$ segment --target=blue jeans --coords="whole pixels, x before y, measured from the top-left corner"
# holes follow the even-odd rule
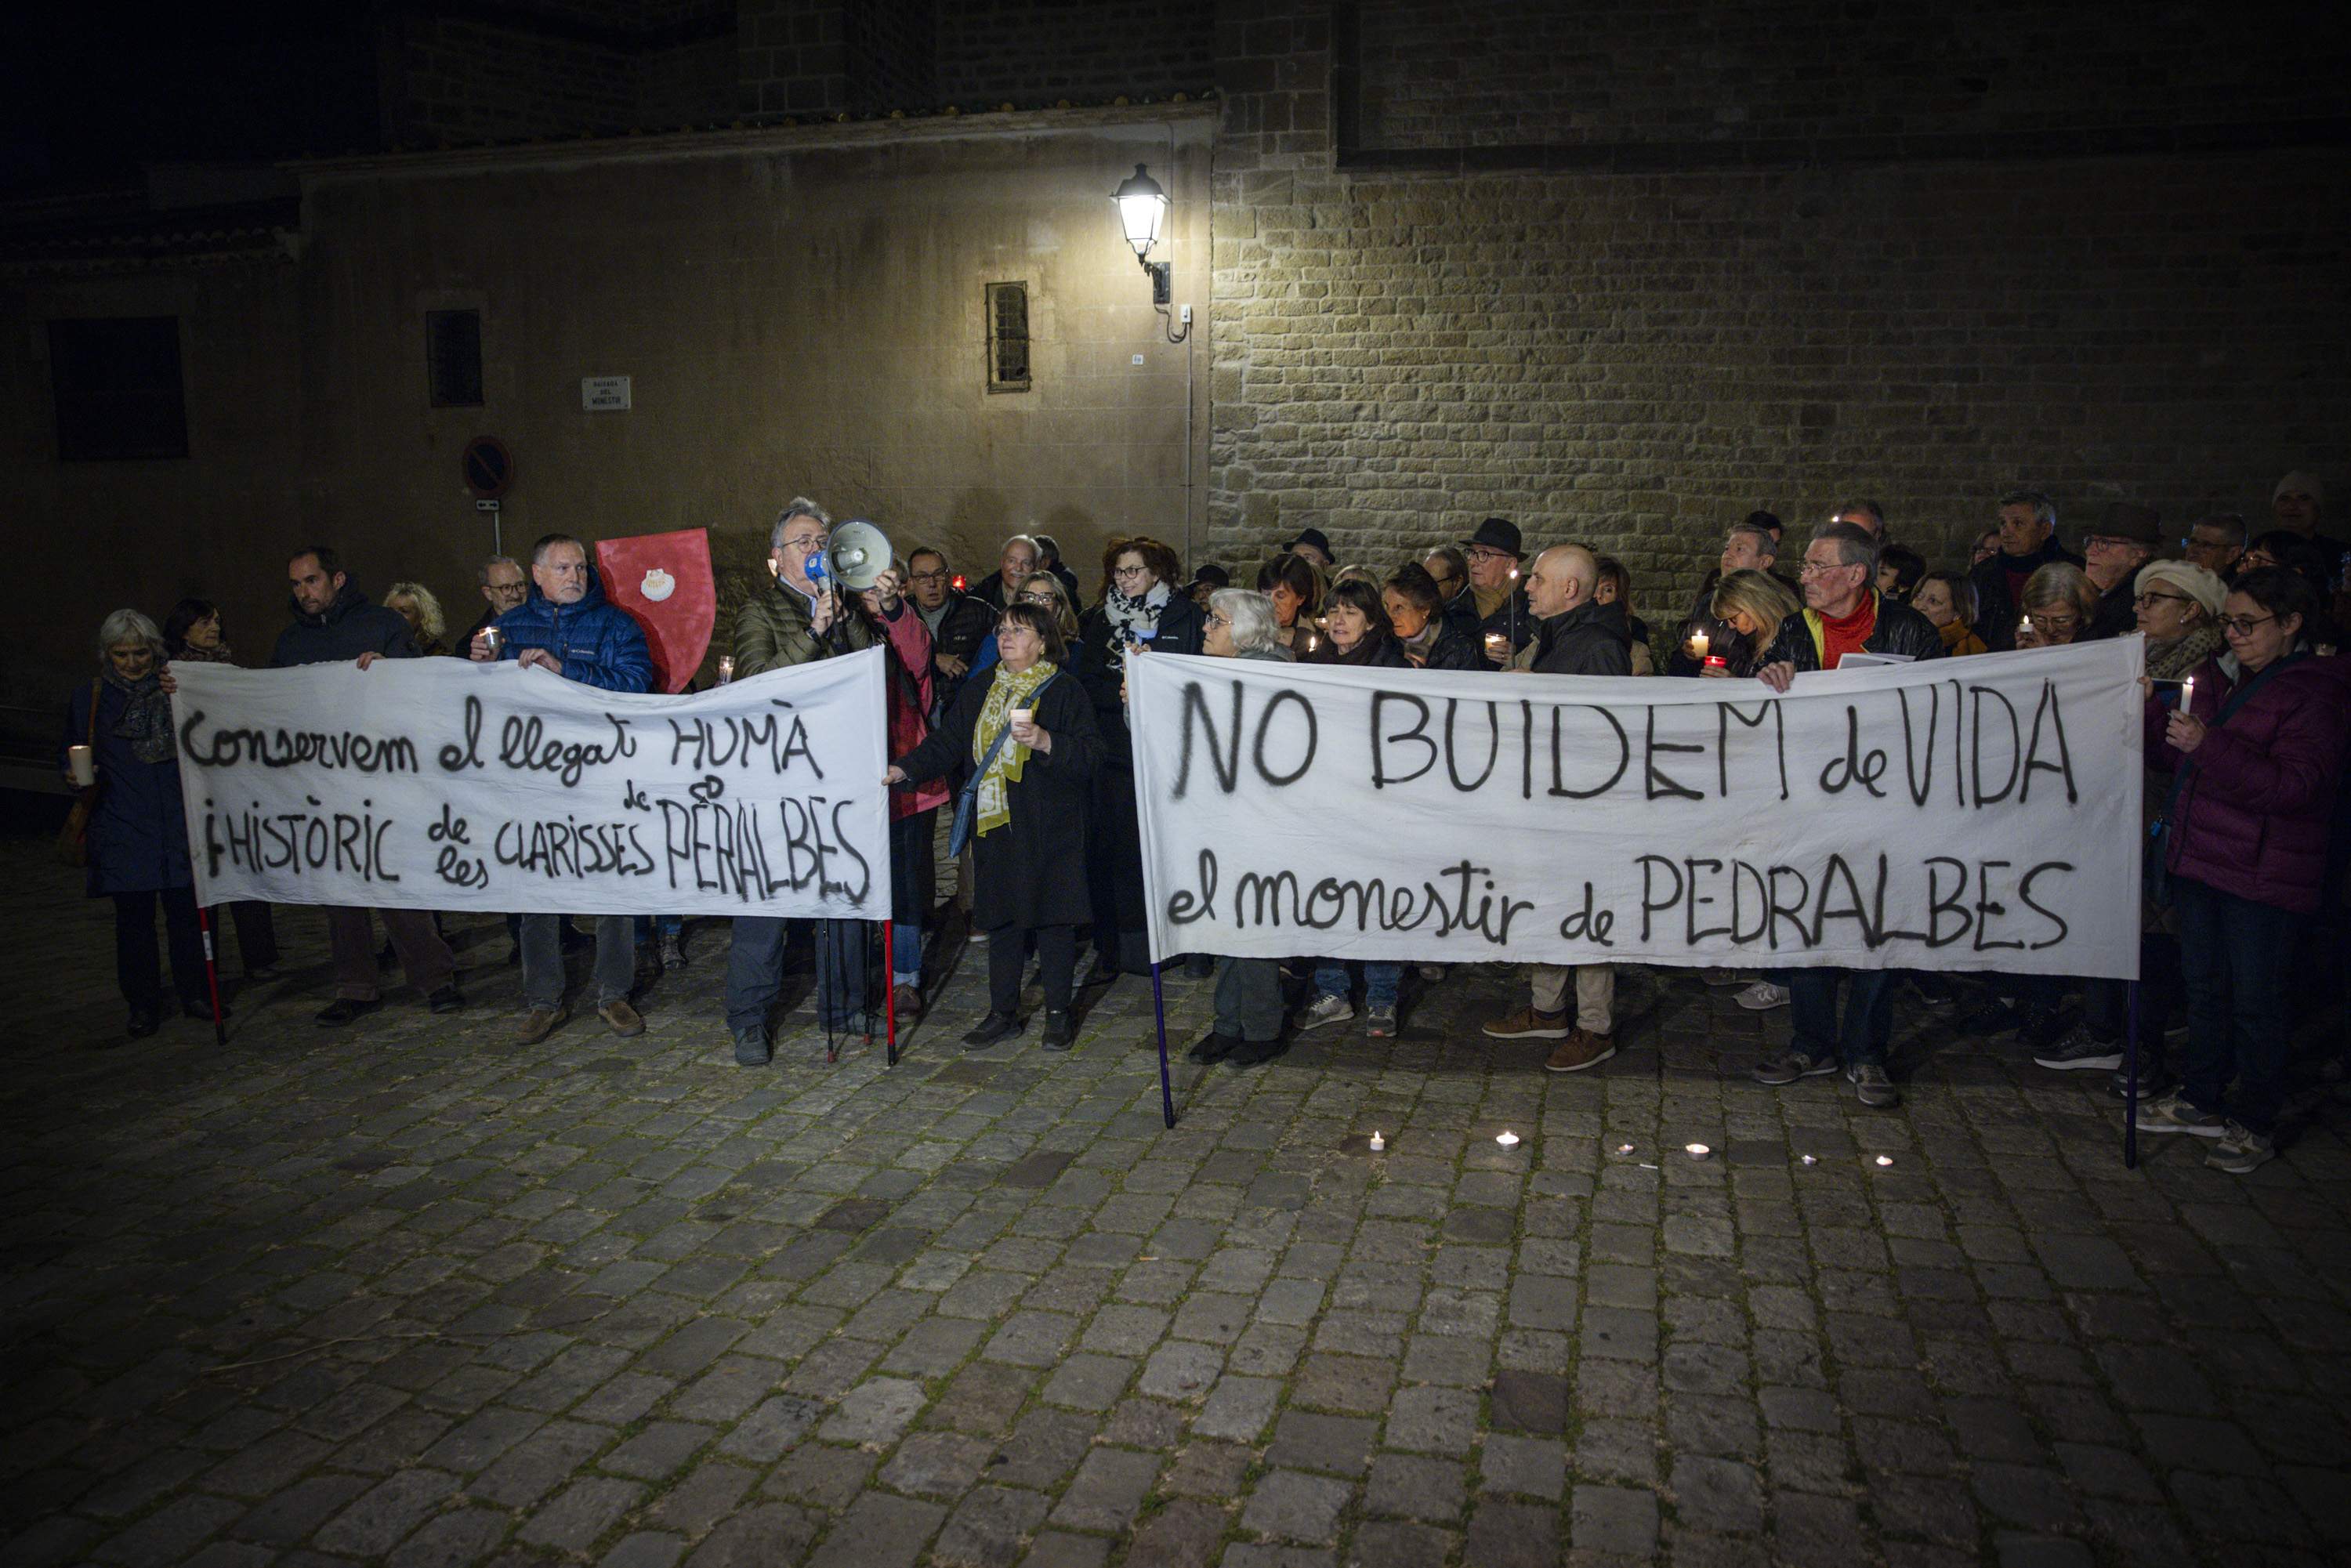
[[[788,921],[777,917],[738,916],[734,921],[724,1000],[730,1031],[765,1026],[780,990]],[[820,1027],[856,1033],[863,1023],[866,929],[863,922],[835,920],[813,921],[817,960],[816,1003]]]
[[[1392,1010],[1396,1007],[1401,974],[1400,964],[1367,962],[1364,964],[1366,1008],[1375,1010]],[[1345,999],[1352,990],[1346,963],[1325,960],[1317,962],[1312,977],[1317,996],[1334,996]]]
[[[561,944],[566,917],[547,914],[523,915],[520,928],[524,998],[529,1008],[554,1009],[560,1004],[567,975]],[[634,982],[634,947],[631,938],[629,915],[598,915],[596,919],[595,956],[592,969],[597,1006],[628,998]]]
[[[2284,1071],[2291,1043],[2290,1018],[2284,994],[2295,933],[2307,917],[2220,891],[2198,880],[2174,876],[2170,883],[2179,930],[2181,969],[2186,990],[2189,1039],[2179,1064],[2182,1092],[2201,1111],[2227,1114],[2252,1131],[2267,1135],[2274,1130],[2283,1097]],[[2225,1098],[2232,1076],[2238,1087],[2233,1102]]]
[[[1834,967],[1808,967],[1788,970],[1785,984],[1791,994],[1792,1047],[1815,1060],[1834,1056],[1847,1071],[1862,1063],[1884,1064],[1887,1057],[1891,1021],[1891,974],[1883,970],[1851,970]],[[1841,1028],[1838,1019],[1837,988],[1841,979],[1848,984]]]
[[[682,934],[684,917],[680,915],[641,915],[633,916],[635,946],[642,947],[647,946],[656,933],[663,936],[677,936]]]

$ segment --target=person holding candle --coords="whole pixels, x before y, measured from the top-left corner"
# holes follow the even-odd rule
[[[1711,678],[1752,676],[1761,666],[1762,652],[1771,644],[1784,622],[1801,612],[1795,597],[1777,576],[1761,570],[1736,570],[1723,577],[1708,608],[1708,622],[1722,629],[1719,641],[1701,632],[1693,633],[1691,652],[1700,662],[1699,674]]]
[[[1354,667],[1409,667],[1410,660],[1395,637],[1381,590],[1365,577],[1348,577],[1333,584],[1324,605],[1325,636],[1316,650],[1303,662]]]
[[[1092,702],[1102,756],[1091,777],[1094,796],[1085,859],[1092,896],[1092,943],[1096,956],[1087,985],[1109,984],[1123,973],[1148,973],[1146,916],[1140,827],[1123,690],[1125,659],[1130,650],[1196,655],[1201,650],[1203,612],[1188,596],[1178,591],[1182,572],[1173,549],[1153,537],[1114,538],[1103,553],[1105,594],[1081,624],[1082,656],[1067,664]]]
[[[2069,562],[2053,562],[2035,570],[2018,596],[2022,614],[2011,646],[2027,648],[2067,645],[2088,638],[2099,601],[2099,591],[2083,569]]]
[[[98,634],[99,675],[70,698],[58,763],[70,786],[93,792],[86,835],[88,897],[110,897],[114,905],[117,983],[128,1008],[127,1036],[134,1040],[153,1034],[160,1028],[163,992],[155,923],[160,902],[167,932],[172,985],[187,1017],[212,1019],[203,939],[197,918],[171,702],[161,679],[165,641],[153,622],[136,610],[120,609],[107,617]]]
[[[2321,904],[2351,705],[2351,671],[2343,658],[2314,655],[2303,635],[2317,603],[2308,582],[2288,570],[2247,570],[2231,587],[2220,622],[2229,651],[2198,668],[2182,706],[2165,702],[2159,686],[2146,713],[2148,765],[2171,778],[2149,854],[2177,916],[2189,1027],[2178,1090],[2137,1109],[2140,1131],[2211,1138],[2209,1166],[2246,1175],[2274,1156],[2291,1032],[2285,1004],[2295,934]]]
[[[999,661],[987,678],[968,680],[934,733],[888,768],[883,782],[895,787],[943,778],[963,758],[973,766],[973,844],[976,854],[974,923],[987,931],[989,1012],[962,1040],[978,1050],[1019,1033],[1027,1025],[1020,1012],[1021,978],[1029,937],[1034,936],[1045,999],[1044,1049],[1067,1051],[1076,1040],[1071,1009],[1077,926],[1092,914],[1085,855],[1093,778],[1104,754],[1094,704],[1077,681],[1061,678],[1067,652],[1060,629],[1046,608],[1015,599],[998,620]]]
[[[1258,590],[1268,593],[1288,645],[1295,657],[1304,657],[1319,647],[1320,634],[1313,619],[1320,613],[1328,583],[1320,568],[1301,555],[1286,553],[1274,558],[1259,574]]]
[[[2028,580],[2043,566],[2062,562],[2080,568],[2083,559],[2064,549],[2055,538],[2057,514],[2053,501],[2042,492],[2020,489],[2006,493],[2000,498],[1998,513],[1999,549],[1977,564],[1969,574],[1978,592],[1979,612],[1974,624],[1991,651],[2003,651],[2015,646],[2022,617],[2022,598]]]
[[[1398,567],[1383,583],[1380,597],[1397,646],[1412,667],[1443,670],[1480,670],[1486,668],[1474,635],[1458,620],[1446,615],[1439,586],[1423,566],[1408,562]]]
[[[1780,535],[1779,518],[1766,511],[1755,511],[1728,531],[1717,565],[1708,570],[1678,629],[1677,643],[1666,658],[1665,674],[1685,676],[1703,674],[1708,656],[1729,657],[1736,633],[1713,614],[1711,607],[1717,589],[1730,573],[1745,570],[1766,572],[1783,584],[1792,605],[1800,591],[1796,580],[1776,571]],[[1702,635],[1707,645],[1698,645]]]
[[[1514,655],[1534,643],[1538,620],[1530,608],[1527,587],[1518,580],[1524,558],[1522,533],[1515,523],[1498,516],[1484,518],[1463,548],[1468,564],[1469,591],[1478,618],[1481,649],[1489,666],[1507,667]]]
[[[1947,657],[1980,653],[1988,650],[1983,639],[1974,631],[1978,602],[1976,589],[1970,578],[1957,571],[1936,570],[1921,578],[1909,598],[1910,606],[1933,624],[1940,635]]]

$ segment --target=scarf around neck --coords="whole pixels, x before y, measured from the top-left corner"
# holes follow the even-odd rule
[[[199,648],[192,644],[183,646],[178,653],[172,656],[175,662],[233,664],[233,655],[229,645],[223,642],[209,649]]]
[[[1009,821],[1008,785],[1020,780],[1029,747],[1008,737],[991,760],[987,755],[998,734],[1008,727],[1012,707],[1034,707],[1033,695],[1059,672],[1051,662],[1040,660],[1025,672],[1016,673],[999,664],[973,729],[972,759],[975,765],[987,764],[977,784],[975,837],[981,837]]]
[[[2147,674],[2154,680],[2177,680],[2193,672],[2196,668],[2222,651],[2225,640],[2219,627],[2208,624],[2196,627],[2178,638],[2160,643],[2149,642],[2146,653]]]
[[[110,661],[100,675],[105,684],[126,695],[126,706],[110,734],[130,743],[133,757],[141,763],[156,764],[171,760],[175,756],[170,697],[162,691],[159,674],[152,673],[137,682],[125,679],[113,669]]]
[[[1113,583],[1104,600],[1104,609],[1113,631],[1112,641],[1113,652],[1122,643],[1148,643],[1155,637],[1160,616],[1172,596],[1171,585],[1161,580],[1141,596],[1128,596]]]

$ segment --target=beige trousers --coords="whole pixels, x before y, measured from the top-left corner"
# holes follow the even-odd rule
[[[1613,965],[1585,965],[1573,967],[1541,964],[1532,966],[1532,1004],[1537,1010],[1553,1014],[1563,1009],[1569,977],[1573,974],[1576,1006],[1576,1024],[1593,1034],[1606,1035],[1612,1030],[1614,975]]]

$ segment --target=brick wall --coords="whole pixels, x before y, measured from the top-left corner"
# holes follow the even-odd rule
[[[846,7],[847,45],[850,65],[850,107],[856,112],[875,113],[893,110],[926,110],[938,103],[935,75],[935,0],[864,0]]]
[[[847,24],[840,0],[738,0],[737,26],[738,110],[747,115],[807,114],[847,110],[851,95]]]
[[[608,132],[625,130],[635,122],[638,97],[633,62],[626,53],[606,44],[519,30],[462,17],[413,18],[403,29],[400,46],[402,89],[393,140],[430,142],[497,141],[556,133],[559,128]]]
[[[1196,96],[1214,80],[1217,13],[1249,8],[1207,0],[971,0],[939,5],[937,75],[942,99],[966,107],[1008,101],[1027,105],[1104,100],[1117,96],[1165,98],[1180,90]]]
[[[1219,37],[1225,130],[1217,148],[1209,553],[1251,561],[1308,523],[1325,528],[1345,554],[1384,562],[1465,531],[1489,511],[1515,517],[1537,540],[1581,538],[1618,551],[1667,600],[1718,546],[1723,526],[1759,504],[1804,524],[1853,494],[1883,499],[1899,535],[1947,561],[1988,518],[1999,490],[2029,482],[2055,494],[2068,532],[2103,499],[2143,498],[2177,521],[2220,506],[2264,516],[2270,484],[2289,466],[2343,474],[2351,403],[2341,377],[2351,225],[2317,195],[2340,175],[2337,149],[2287,147],[2210,156],[1972,159],[1769,169],[1475,174],[1355,170],[1322,131],[1326,9],[1298,0],[1288,17],[1228,26]]]

